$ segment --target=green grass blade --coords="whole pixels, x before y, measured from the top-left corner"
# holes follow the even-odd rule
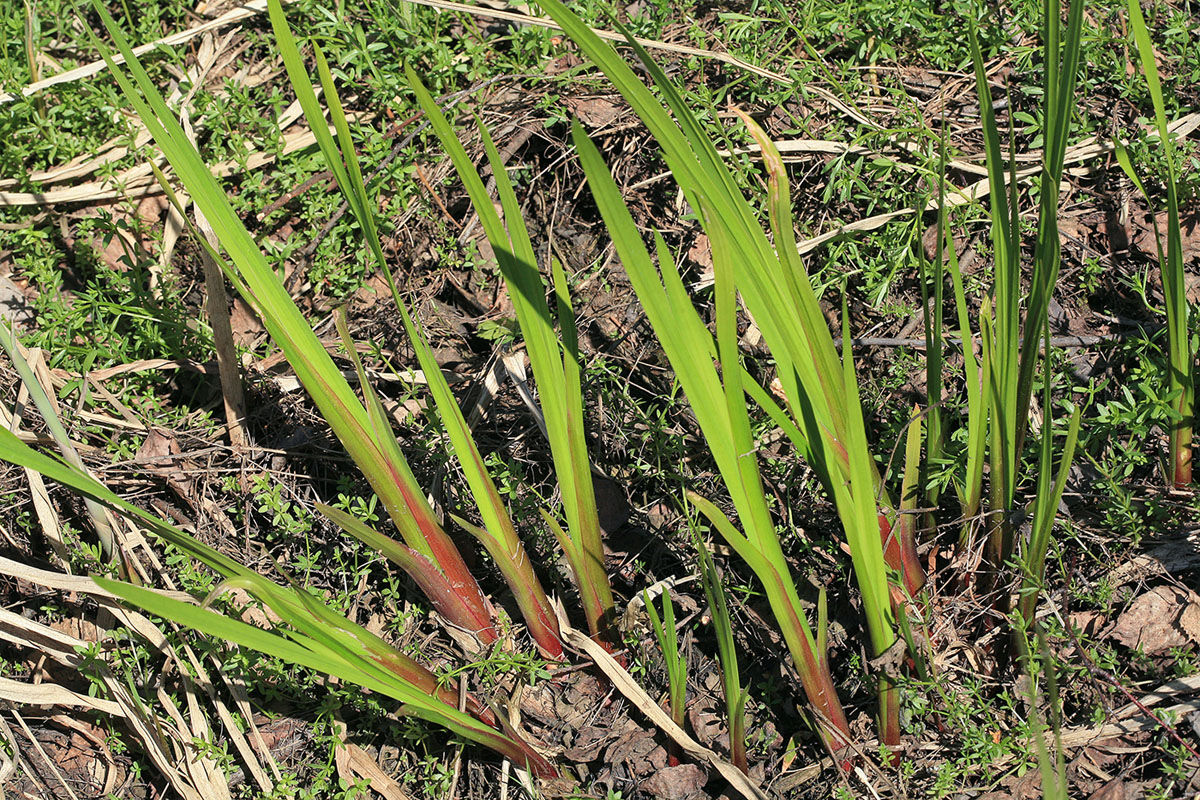
[[[1167,125],[1165,106],[1154,50],[1140,5],[1136,0],[1128,0],[1130,25],[1154,108],[1156,125],[1167,163],[1166,187],[1167,199],[1167,245],[1165,259],[1159,243],[1160,263],[1167,314],[1169,361],[1169,394],[1176,417],[1170,431],[1170,457],[1168,481],[1175,488],[1184,489],[1192,483],[1192,449],[1194,408],[1193,355],[1188,322],[1188,307],[1177,184],[1178,170],[1174,147]],[[1155,225],[1156,242],[1160,239]]]
[[[686,701],[686,664],[680,652],[673,604],[668,588],[662,592],[663,615],[660,617],[647,591],[643,591],[643,601],[664,658],[667,670],[669,690],[669,702],[672,718],[681,728],[685,723]],[[675,756],[676,763],[679,757]]]
[[[459,524],[478,538],[491,555],[512,591],[532,636],[545,656],[553,660],[561,660],[563,653],[557,619],[523,544],[518,537],[514,524],[488,471],[466,419],[442,373],[423,330],[404,305],[399,305],[401,316],[437,407],[439,417],[450,441],[451,448],[460,464],[483,523],[482,528],[468,526],[460,519]]]
[[[919,238],[916,243],[918,258],[926,351],[926,400],[927,458],[922,470],[922,482],[927,485],[928,466],[943,461],[945,436],[943,420],[945,413],[941,403],[945,384],[944,365],[944,299],[946,238],[942,235],[946,211],[945,193],[946,153],[946,136],[942,135],[940,142],[938,180],[938,233],[933,264],[928,263],[923,241]],[[938,489],[930,485],[926,493],[926,502],[931,507],[938,506]],[[952,238],[948,245],[952,250],[954,246]]]
[[[991,365],[992,338],[991,305],[986,296],[980,313],[981,331],[985,326],[989,333],[982,337],[984,344],[981,357],[977,359],[962,275],[956,252],[951,242],[946,250],[953,289],[964,367],[964,376],[967,399],[967,460],[963,478],[959,488],[960,505],[964,526],[959,546],[965,546],[972,522],[981,511],[984,467],[987,460],[988,446],[987,437],[991,399],[993,395]],[[941,218],[941,236],[947,238],[951,236],[946,220]]]
[[[922,415],[919,407],[914,407],[908,426],[905,443],[905,458],[900,497],[899,512],[893,530],[898,553],[889,556],[885,549],[885,557],[889,564],[898,562],[902,565],[901,580],[908,598],[916,598],[925,583],[925,575],[919,560],[916,541],[919,515],[916,510],[923,495],[920,484],[921,467]]]
[[[227,580],[240,581],[255,588],[255,593],[283,618],[303,622],[297,613],[304,605],[297,600],[293,592],[279,587],[233,560],[210,548],[174,526],[127,502],[83,471],[31,449],[6,429],[0,429],[0,460],[31,469],[139,522],[157,536],[196,560],[207,565]],[[406,680],[419,686],[426,695],[436,692],[436,679],[426,671],[397,652],[392,664],[402,664],[403,668],[398,671]],[[316,615],[330,624],[336,619],[338,626],[358,628],[322,606]],[[370,637],[365,631],[360,631],[363,638]],[[311,607],[307,613],[312,616]]]
[[[322,110],[309,78],[295,40],[287,23],[285,14],[279,0],[269,0],[267,8],[269,18],[275,37],[276,46],[282,59],[291,84],[328,167],[343,190],[348,192],[349,182],[344,165],[329,130]]]
[[[888,595],[883,539],[890,535],[890,527],[879,510],[879,504],[892,508],[868,448],[848,332],[843,330],[843,360],[834,367],[823,362],[833,350],[833,340],[808,282],[794,246],[787,177],[779,154],[773,143],[757,125],[747,118],[748,127],[761,147],[769,179],[768,207],[780,257],[763,263],[769,282],[777,286],[794,285],[800,317],[804,320],[806,346],[784,337],[772,343],[772,354],[797,370],[810,408],[804,410],[812,441],[816,436],[826,444],[825,457],[814,459],[814,469],[829,470],[832,465],[840,466],[840,480],[833,471],[826,478],[827,485],[833,486],[838,512],[846,532],[859,585],[866,599],[865,610],[874,645],[888,648],[894,640]],[[890,565],[899,572],[904,567],[897,561]],[[812,307],[817,314],[804,311]],[[755,320],[763,316],[755,311]],[[843,311],[843,323],[849,319]],[[812,402],[823,397],[824,403]]]
[[[990,429],[988,437],[990,469],[990,503],[994,518],[989,522],[981,587],[986,593],[994,587],[1011,551],[1012,527],[1010,516],[1014,502],[1017,466],[1019,365],[1020,249],[1020,233],[1015,200],[1015,181],[1006,183],[994,106],[973,22],[968,31],[980,104],[990,192],[991,237],[994,251],[994,318],[991,368]]]
[[[389,418],[367,375],[349,334],[343,308],[334,314],[337,329],[356,372],[366,405],[371,430],[404,498],[404,504],[391,518],[403,520],[398,526],[412,554],[423,558],[403,560],[402,552],[392,548],[386,555],[411,574],[410,569],[424,570],[426,564],[442,572],[441,558],[457,564],[462,558],[446,533],[413,474],[391,427]],[[422,590],[434,591],[427,595],[443,615],[453,622],[475,633],[484,644],[491,644],[497,637],[489,607],[475,579],[463,565],[455,569],[445,570],[441,580],[428,576],[417,581]]]
[[[1060,56],[1059,37],[1059,5],[1047,2],[1043,7],[1045,86],[1043,98],[1043,159],[1039,206],[1038,230],[1030,292],[1026,304],[1026,316],[1022,338],[1016,407],[1021,421],[1032,397],[1035,366],[1039,358],[1038,340],[1057,281],[1061,260],[1061,248],[1058,223],[1059,189],[1064,170],[1064,160],[1071,120],[1075,108],[1074,95],[1080,55],[1083,8],[1083,0],[1072,0],[1066,37]],[[1026,426],[1018,420],[1017,449],[1020,453]]]
[[[1053,404],[1048,320],[1044,325],[1043,410],[1043,428],[1039,459],[1038,492],[1028,544],[1021,561],[1024,572],[1018,603],[1018,609],[1027,628],[1033,624],[1037,601],[1044,582],[1045,562],[1054,523],[1073,460],[1081,422],[1081,407],[1076,407],[1072,414],[1056,477],[1053,477]]]

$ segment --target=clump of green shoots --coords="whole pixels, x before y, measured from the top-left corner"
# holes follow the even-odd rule
[[[992,366],[997,341],[990,300],[985,296],[980,315],[983,333],[981,356],[976,355],[962,275],[948,224],[945,188],[945,142],[943,138],[939,170],[938,231],[933,280],[941,282],[943,271],[936,266],[943,263],[951,277],[959,326],[967,400],[967,440],[965,477],[956,482],[964,525],[959,546],[966,546],[982,505],[983,467],[988,453],[987,426],[991,421],[993,433],[1000,428],[999,415],[992,415],[993,404],[1005,396],[995,385]],[[1073,412],[1057,475],[1053,471],[1053,430],[1051,382],[1052,368],[1048,318],[1044,313],[1040,323],[1043,329],[1042,346],[1043,384],[1042,403],[1047,415],[1040,444],[1037,492],[1030,535],[1019,552],[1022,576],[1018,605],[1022,618],[1031,622],[1041,588],[1052,528],[1073,457],[1081,419],[1081,408]],[[927,342],[942,342],[941,318],[938,314],[928,334]],[[939,397],[942,390],[939,382],[936,391]],[[923,275],[928,271],[922,258]],[[992,447],[992,455],[1000,449]]]
[[[403,544],[334,513],[329,516],[349,533],[380,549],[415,579],[441,613],[455,625],[473,633],[486,645],[497,640],[492,608],[416,482],[343,325],[340,330],[360,379],[365,405],[357,399],[232,211],[190,144],[172,129],[177,127],[135,59],[129,64],[141,94],[116,73],[127,93],[216,232],[232,263],[218,257],[235,285],[257,311],[327,421],[377,493],[403,539]],[[561,537],[581,586],[587,617],[595,635],[603,637],[613,616],[583,431],[578,359],[572,317],[561,269],[557,276],[557,302],[564,338],[560,349],[530,244],[503,168],[497,170],[499,191],[509,219],[509,231],[486,197],[483,185],[443,116],[410,70],[413,88],[443,141],[452,142],[451,154],[471,191],[512,294],[537,379],[572,537]],[[367,244],[388,283],[431,390],[453,452],[461,464],[484,524],[480,526],[460,519],[463,528],[479,538],[501,569],[543,654],[555,660],[563,656],[556,619],[456,402],[419,327],[400,297],[382,251],[373,214],[332,76],[319,48],[314,48],[317,66],[336,137],[331,135],[279,4],[272,1],[268,10],[288,74],[320,147],[362,230]],[[109,26],[120,49],[128,49],[114,25]],[[489,154],[497,165],[500,159],[488,140]]]
[[[760,577],[797,667],[820,733],[831,751],[839,752],[851,742],[849,726],[832,680],[822,631],[813,634],[782,550],[762,485],[747,403],[761,404],[823,478],[842,518],[864,602],[874,655],[882,654],[896,641],[882,540],[891,532],[882,528],[894,506],[876,501],[880,482],[869,452],[852,357],[839,358],[795,246],[783,164],[768,139],[764,147],[772,187],[769,211],[776,245],[772,245],[718,153],[665,74],[637,43],[631,43],[673,113],[673,118],[621,58],[556,0],[540,0],[542,6],[626,97],[661,146],[670,168],[712,242],[715,278],[716,340],[698,315],[662,237],[655,235],[655,258],[650,254],[599,152],[577,124],[572,134],[593,195],[637,295],[686,394],[736,510],[740,529],[715,504],[693,494],[688,497]],[[736,303],[739,290],[773,351],[788,407],[782,409],[742,366],[737,337]],[[886,743],[898,745],[900,729],[891,679],[880,675],[881,723]]]
[[[1166,157],[1167,169],[1165,178],[1167,213],[1166,247],[1164,252],[1156,215],[1153,222],[1166,308],[1168,347],[1168,390],[1174,416],[1169,434],[1167,485],[1175,489],[1187,489],[1192,481],[1192,447],[1194,408],[1193,355],[1188,323],[1188,311],[1177,184],[1178,170],[1174,145],[1167,126],[1165,106],[1153,48],[1141,8],[1137,0],[1130,0],[1128,4],[1131,31],[1137,48],[1154,110],[1157,133]],[[1123,146],[1116,149],[1118,162],[1146,199],[1150,199]]]
[[[411,553],[411,563],[425,569],[424,583],[440,587],[431,599],[453,623],[475,634],[484,645],[497,640],[489,603],[419,487],[376,397],[368,391],[363,406],[281,283],[259,247],[230,206],[223,191],[177,123],[115,23],[100,3],[93,3],[126,61],[132,80],[109,58],[111,71],[198,208],[205,215],[228,259],[214,248],[208,248],[236,288],[256,312],[325,419],[379,497]],[[286,64],[290,66],[298,97],[310,118],[322,119],[313,129],[327,157],[337,152],[307,77],[296,78],[299,56],[289,34],[276,37]],[[362,184],[356,161],[329,157],[329,165],[356,210],[366,205],[352,183]],[[340,139],[348,139],[349,131],[334,92],[326,95]],[[275,3],[274,24],[282,20],[281,12]],[[440,602],[449,596],[455,599],[454,604]]]
[[[454,623],[476,634],[484,644],[497,640],[491,607],[420,489],[398,445],[380,401],[366,380],[360,381],[367,404],[361,404],[295,305],[160,96],[113,20],[97,1],[95,7],[127,63],[132,82],[102,49],[114,76],[216,234],[229,259],[211,248],[210,253],[258,314],[323,415],[381,499],[405,543],[347,525],[369,543],[387,553],[425,589],[434,605]],[[232,561],[205,552],[197,543],[160,527],[178,547],[188,548],[229,580],[237,580],[310,640],[335,649],[316,659],[277,644],[295,634],[261,635],[226,625],[219,617],[195,614],[187,604],[155,604],[160,614],[252,647],[273,647],[272,652],[387,693],[411,706],[414,695],[425,698],[418,713],[503,753],[524,752],[517,760],[549,775],[555,770],[515,737],[494,731],[496,717],[477,703],[475,728],[465,727],[464,718],[423,669],[405,658],[402,669],[394,669],[399,653],[317,603],[299,588],[290,593]],[[334,143],[278,2],[271,2],[269,11],[285,66],[326,159],[363,230],[368,244],[390,282],[349,131],[327,64],[317,50],[317,64],[337,139]],[[495,524],[482,538],[508,580],[544,653],[552,657],[562,655],[555,618],[525,554],[510,525]],[[422,335],[401,302],[400,309],[452,439],[467,427]],[[486,520],[503,513],[495,487],[483,480],[481,511]],[[464,446],[457,452],[468,476],[480,477],[482,461],[477,450]],[[134,587],[115,586],[111,589],[132,602],[157,602]],[[330,669],[332,652],[353,667],[346,675]],[[387,686],[378,684],[380,667],[390,668]],[[362,379],[362,365],[352,356]]]
[[[971,32],[989,175],[996,285],[978,314],[979,354],[946,214],[943,144],[936,261],[920,276],[926,311],[928,410],[913,415],[906,434],[899,503],[890,498],[870,446],[844,306],[840,354],[796,246],[787,175],[775,144],[749,116],[741,116],[762,154],[768,185],[769,234],[677,89],[641,47],[630,42],[660,94],[654,94],[619,56],[558,0],[537,0],[628,100],[663,149],[666,161],[713,246],[715,326],[702,319],[661,234],[646,242],[596,146],[577,123],[571,132],[593,196],[632,285],[690,404],[728,494],[728,507],[690,492],[688,498],[759,578],[799,674],[821,739],[843,764],[852,736],[828,663],[825,590],[818,591],[814,629],[788,563],[760,471],[750,413],[761,408],[813,470],[833,502],[848,544],[873,656],[880,657],[897,643],[896,625],[912,645],[905,607],[925,586],[916,546],[920,505],[938,506],[939,493],[927,489],[920,447],[926,431],[926,465],[943,458],[949,425],[940,408],[945,366],[942,309],[945,272],[951,277],[964,364],[968,413],[966,470],[955,482],[963,518],[989,515],[985,588],[995,589],[1014,554],[1021,569],[1018,625],[1033,620],[1051,534],[1077,440],[1081,410],[1072,413],[1057,471],[1048,308],[1059,270],[1057,206],[1078,65],[1083,3],[1073,0],[1063,38],[1057,3],[1044,2],[1043,158],[1037,240],[1029,292],[1022,293],[1020,220],[1011,139],[1007,165],[975,32]],[[215,232],[226,255],[209,249],[288,359],[313,401],[380,498],[402,541],[397,541],[342,510],[320,506],[333,522],[404,569],[451,624],[472,632],[483,646],[498,642],[497,616],[414,477],[340,313],[335,318],[363,399],[343,376],[291,299],[99,1],[92,0],[128,65],[132,80],[110,60],[112,73]],[[142,588],[109,581],[102,586],[152,612],[224,639],[319,670],[396,699],[405,711],[434,722],[547,776],[556,770],[475,697],[459,712],[455,692],[418,664],[319,602],[301,586],[271,582],[122,500],[82,473],[34,451],[0,431],[0,458],[41,471],[107,506],[135,515],[150,530],[221,574],[224,588],[242,587],[274,610],[286,624],[272,633]],[[543,513],[571,565],[592,636],[612,647],[614,616],[585,437],[578,335],[563,267],[552,261],[547,290],[505,165],[482,122],[478,126],[497,191],[498,209],[451,124],[410,68],[408,82],[467,190],[498,261],[530,358],[562,500],[562,519]],[[380,244],[374,213],[328,64],[314,45],[316,67],[334,131],[330,131],[279,0],[269,0],[268,11],[287,73],[324,155],[391,289],[450,446],[467,480],[479,523],[450,515],[492,555],[544,657],[563,658],[557,619],[423,330],[400,297]],[[1172,391],[1178,387],[1180,424],[1172,432],[1172,483],[1190,482],[1191,386],[1174,172],[1167,187],[1171,228],[1163,264],[1172,340]],[[706,546],[698,542],[701,578],[716,632],[734,764],[745,773],[745,701],[726,595]],[[1044,410],[1030,538],[1017,541],[1019,464],[1036,387]],[[667,663],[672,717],[684,725],[686,674],[669,594],[664,594],[661,617],[647,596],[646,607]],[[781,386],[777,401],[744,366],[738,338],[739,297],[762,331]],[[880,744],[899,755],[899,695],[891,675],[878,674]],[[1133,0],[1130,7],[1164,146],[1172,154],[1143,19]],[[983,497],[985,463],[990,467],[987,509]],[[997,605],[1008,611],[1007,591]]]
[[[686,660],[680,651],[674,606],[669,589],[662,591],[662,616],[657,612],[648,591],[643,591],[643,601],[666,664],[669,690],[669,708],[673,722],[681,729],[686,725],[686,693],[687,673]],[[673,742],[669,758],[671,766],[676,766],[680,763],[678,749]]]
[[[95,8],[124,58],[132,80],[99,45],[115,78],[210,225],[227,256],[200,240],[261,319],[328,423],[378,495],[404,542],[395,541],[347,514],[323,507],[333,521],[404,568],[451,623],[472,633],[485,645],[497,640],[494,612],[416,481],[353,346],[343,316],[337,316],[339,330],[357,372],[365,403],[361,403],[293,302],[159,94],[108,12],[96,1]],[[491,748],[544,776],[556,770],[512,732],[494,728],[504,720],[472,699],[465,714],[455,709],[456,697],[421,666],[316,601],[301,587],[282,588],[148,515],[139,514],[160,536],[219,572],[230,586],[244,588],[274,610],[289,627],[271,634],[133,586],[105,584],[111,591],[158,614],[217,636],[332,674],[403,701],[403,708]],[[502,220],[487,200],[480,212],[517,306],[543,401],[573,537],[560,536],[577,574],[594,634],[603,637],[612,613],[583,431],[578,358],[572,315],[561,268],[556,271],[556,297],[564,344],[557,340],[530,245],[502,164],[487,140],[508,220]],[[562,658],[557,621],[461,413],[420,327],[400,298],[380,246],[372,208],[328,65],[315,47],[317,67],[334,131],[331,135],[278,1],[271,0],[268,11],[288,74],[319,145],[364,234],[365,241],[387,279],[455,454],[471,487],[484,526],[460,522],[488,548],[513,591],[535,640],[547,658]],[[102,487],[55,465],[9,436],[1,442],[3,458],[44,472],[107,504],[120,503]],[[414,88],[444,138],[453,138],[448,125],[411,72]],[[482,192],[482,183],[472,166],[463,179]],[[172,201],[176,198],[160,173],[159,178]],[[466,160],[459,146],[457,166]]]
[[[576,579],[592,637],[611,647],[615,642],[613,597],[603,559],[603,544],[585,435],[578,339],[565,274],[560,263],[552,262],[554,303],[560,330],[557,335],[534,252],[508,172],[483,123],[478,124],[504,216],[497,212],[484,184],[454,130],[410,68],[406,72],[420,104],[464,184],[494,250],[520,325],[535,377],[567,523],[566,531],[549,513],[543,516],[565,552]]]
[[[556,618],[474,441],[466,420],[435,359],[426,337],[400,296],[381,248],[371,202],[364,185],[347,123],[331,75],[319,47],[314,47],[318,71],[338,138],[336,143],[328,133],[319,105],[280,5],[276,1],[268,5],[272,22],[290,78],[310,124],[362,230],[374,258],[386,279],[431,392],[454,454],[461,465],[484,525],[480,527],[463,521],[461,527],[476,536],[495,559],[525,617],[530,632],[545,656],[557,660],[563,656]],[[407,508],[425,529],[441,529],[405,462],[383,410],[368,381],[344,324],[338,328],[356,370],[373,424],[392,461],[404,467],[399,482],[406,488]],[[419,552],[402,554],[398,542],[384,550],[425,589],[439,610],[475,603],[474,592],[460,590],[460,584],[438,580],[440,561],[423,566]],[[359,526],[341,527],[375,548],[382,545],[387,537]],[[411,534],[404,535],[412,550]],[[419,576],[412,571],[414,567],[425,573]],[[406,527],[397,525],[403,535]]]
[[[724,584],[704,541],[697,536],[696,545],[701,580],[717,641],[723,691],[727,712],[730,748],[730,759],[734,766],[747,775],[748,769],[746,750],[745,707],[748,689],[742,686],[736,647]],[[819,624],[818,630],[824,630],[824,626]]]
[[[937,235],[932,280],[941,284],[945,272],[949,273],[952,285],[963,365],[963,377],[967,402],[965,470],[954,481],[963,526],[959,539],[959,547],[968,546],[982,508],[984,466],[987,460],[988,446],[987,436],[992,396],[991,351],[991,334],[981,337],[983,347],[977,354],[963,279],[948,220],[946,190],[946,144],[944,136],[941,143],[939,165]],[[940,405],[944,376],[930,369],[927,373],[930,402],[929,411],[931,422],[937,409],[932,398],[936,397]],[[940,351],[943,340],[942,315],[937,314],[927,336],[927,345]],[[986,326],[991,317],[991,300],[985,295],[980,313],[981,324]],[[927,273],[923,248],[917,245],[923,274]],[[932,433],[928,452],[935,452],[940,446]],[[936,505],[936,497],[930,496],[930,505]]]
[[[995,283],[992,303],[981,312],[985,388],[987,394],[990,520],[985,548],[981,588],[988,592],[1002,588],[1001,574],[1016,551],[1018,468],[1027,428],[1036,367],[1042,353],[1039,338],[1049,347],[1048,307],[1058,276],[1061,252],[1058,230],[1058,199],[1074,102],[1074,89],[1079,66],[1083,0],[1072,0],[1064,40],[1057,2],[1043,2],[1043,148],[1038,223],[1031,282],[1028,293],[1021,292],[1021,234],[1012,129],[1009,138],[1009,171],[1006,175],[995,111],[974,26],[969,29],[987,159]],[[1039,540],[1023,550],[1023,572],[1040,583],[1044,569],[1044,551]],[[1053,431],[1052,408],[1046,405],[1043,438],[1048,442]],[[1010,609],[1009,592],[999,590],[995,607],[1004,614]],[[1039,478],[1049,490],[1051,477],[1044,471]],[[1047,508],[1049,497],[1040,494],[1039,507]],[[1049,509],[1051,525],[1056,505]],[[1026,308],[1023,324],[1020,307]]]

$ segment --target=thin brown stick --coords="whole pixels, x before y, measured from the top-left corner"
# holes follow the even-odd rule
[[[261,223],[273,212],[285,206],[293,200],[306,192],[314,185],[323,180],[330,180],[334,177],[330,171],[326,170],[315,174],[295,188],[269,204],[259,213],[258,218]]]
[[[1166,733],[1189,752],[1195,758],[1200,762],[1200,753],[1175,731],[1174,727],[1166,723],[1112,674],[1095,663],[1088,654],[1087,650],[1078,639],[1072,625],[1068,624],[1064,626],[1089,672],[1096,681],[1106,683],[1120,691],[1140,711],[1150,719],[1158,723]]]
[[[209,253],[203,247],[200,252],[204,271],[206,292],[205,311],[213,331],[214,347],[222,391],[223,404],[230,444],[236,450],[243,448],[248,442],[243,423],[246,416],[245,403],[232,328],[228,298],[221,269]],[[197,209],[197,221],[202,233],[212,246],[217,247],[216,237]]]
[[[228,294],[225,287],[225,279],[219,264],[206,248],[201,248],[200,254],[205,278],[205,310],[213,333],[214,347],[221,385],[225,416],[230,444],[236,451],[244,448],[248,442],[244,426],[246,407],[232,328]],[[193,212],[197,230],[211,246],[213,253],[219,252],[220,245],[216,235],[198,207],[194,205]],[[186,110],[182,118],[185,133],[195,146],[195,137]]]
[[[461,229],[462,223],[455,219],[432,186],[420,165],[415,166],[415,173],[419,181],[426,190],[429,196],[450,224]]]

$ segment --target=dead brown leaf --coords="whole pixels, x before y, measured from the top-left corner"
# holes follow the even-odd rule
[[[362,311],[371,308],[379,302],[390,297],[390,289],[384,276],[376,275],[369,279],[354,295],[356,311]]]
[[[1126,789],[1126,783],[1122,780],[1118,778],[1112,780],[1105,784],[1090,795],[1089,800],[1125,800],[1128,796]]]
[[[1126,611],[1121,614],[1109,635],[1118,642],[1130,648],[1139,648],[1149,655],[1162,654],[1174,647],[1181,647],[1200,642],[1200,596],[1193,591],[1174,586],[1159,586],[1136,598]]]
[[[599,756],[600,752],[611,740],[609,730],[591,726],[580,729],[573,745],[564,750],[563,754],[566,758],[575,763],[588,763],[594,760]]]
[[[547,61],[544,71],[548,75],[556,75],[561,74],[583,63],[582,59],[574,53],[567,53]],[[560,38],[556,43],[552,37],[552,41],[556,46],[562,43]]]
[[[148,227],[158,223],[162,214],[169,206],[169,202],[165,195],[148,195],[139,202],[137,209],[137,214],[143,225]]]
[[[724,721],[723,716],[718,709],[710,705],[697,703],[690,706],[687,710],[688,720],[697,740],[704,745],[711,748],[718,739],[728,739],[724,735]]]
[[[98,642],[102,636],[100,630],[92,621],[80,617],[69,616],[59,619],[55,619],[48,623],[49,628],[87,642]]]
[[[566,102],[569,110],[574,115],[588,128],[599,128],[610,124],[619,114],[619,107],[606,97],[597,97],[583,98],[571,97]]]
[[[1150,214],[1131,215],[1128,225],[1130,241],[1134,250],[1138,251],[1143,257],[1152,260],[1158,260],[1158,249],[1155,244],[1156,228],[1165,254],[1168,214],[1164,211],[1151,218]],[[1183,258],[1185,264],[1200,257],[1200,216],[1181,219],[1181,239]]]
[[[558,721],[555,706],[555,699],[552,683],[544,682],[531,689],[527,689],[521,696],[521,713],[545,724],[552,724]]]
[[[1083,634],[1089,636],[1094,636],[1104,624],[1105,620],[1105,615],[1097,611],[1089,611],[1073,612],[1069,618],[1071,626]]]
[[[167,432],[157,429],[152,429],[136,453],[136,461],[150,461],[180,455],[182,450],[174,437]]]
[[[1065,246],[1073,242],[1080,242],[1085,240],[1088,229],[1081,218],[1077,217],[1064,216],[1058,220],[1058,230],[1061,244]]]
[[[699,794],[708,780],[706,773],[699,767],[693,764],[682,764],[677,766],[660,769],[642,784],[642,789],[664,800],[689,800]]]
[[[254,311],[243,301],[239,298],[235,298],[233,302],[230,317],[230,321],[236,343],[240,346],[249,347],[256,343],[257,336],[265,330]]]
[[[4,320],[19,330],[25,330],[34,320],[34,313],[28,302],[26,295],[9,277],[0,274],[0,319]]]
[[[645,775],[666,767],[667,755],[665,748],[659,745],[654,734],[639,728],[622,737],[609,746],[605,754],[605,759],[609,764],[624,763],[634,775]]]
[[[711,247],[708,237],[704,234],[700,234],[697,238],[693,246],[688,250],[687,258],[703,269],[710,270],[713,266]]]
[[[939,228],[936,223],[928,226],[922,236],[922,244],[926,259],[932,262],[936,259]],[[954,234],[953,243],[957,255],[961,259],[964,254],[968,244],[968,239],[966,235],[960,233],[956,230]]]

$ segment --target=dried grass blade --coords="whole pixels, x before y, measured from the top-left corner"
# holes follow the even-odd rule
[[[654,724],[680,746],[684,753],[700,762],[709,764],[737,791],[748,800],[768,800],[765,792],[735,767],[711,750],[698,743],[673,721],[645,692],[629,674],[605,649],[571,626],[559,608],[560,626],[567,643],[585,652],[609,679],[618,690]]]

